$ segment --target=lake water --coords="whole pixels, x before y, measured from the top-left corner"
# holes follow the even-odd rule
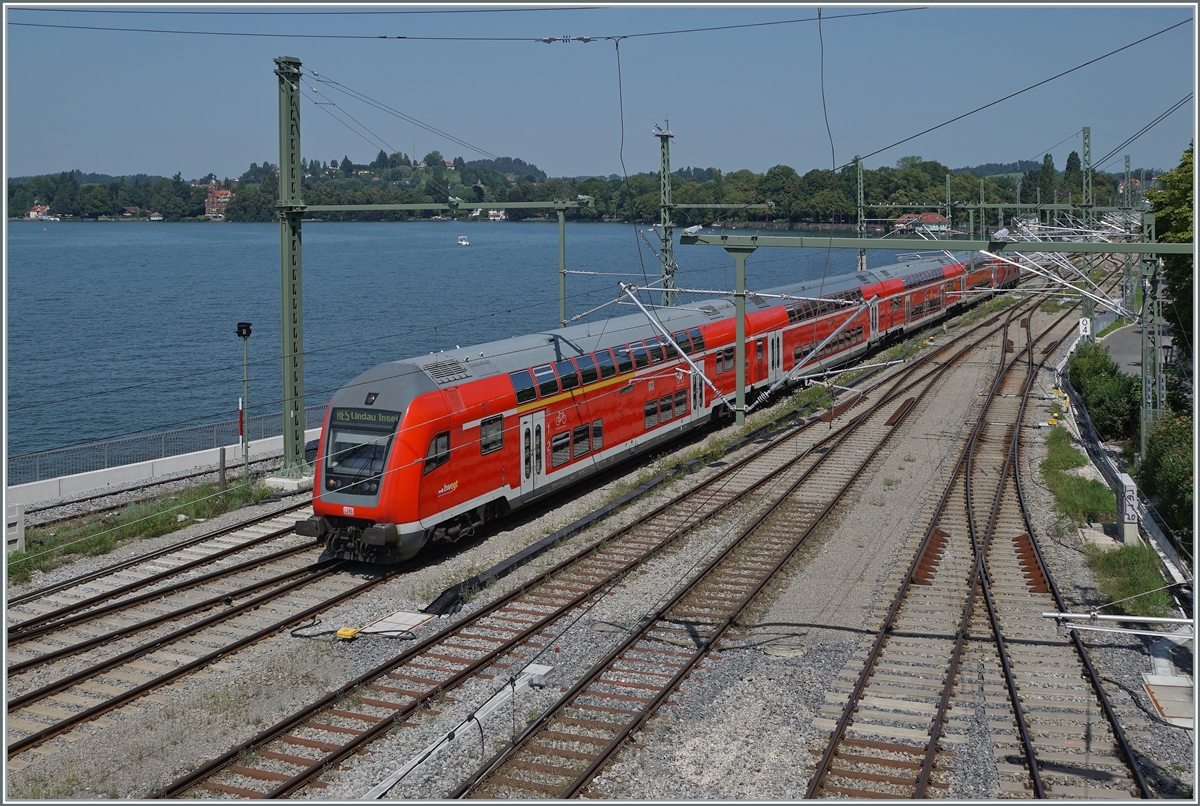
[[[249,345],[251,414],[279,411],[282,384],[280,326],[279,227],[274,224],[8,222],[7,227],[8,396],[7,453],[11,456],[127,435],[235,418],[242,387],[242,344],[235,332],[239,320],[254,323]],[[377,363],[556,327],[558,317],[558,240],[556,222],[431,222],[353,223],[312,222],[304,224],[304,332],[306,405],[323,404],[337,387]],[[616,299],[618,280],[637,282],[659,275],[659,263],[629,224],[567,223],[566,268],[598,274],[567,277],[568,317]],[[855,255],[851,250],[761,249],[747,260],[747,287],[752,290],[853,270]],[[678,287],[733,289],[733,258],[716,246],[675,246]],[[631,313],[631,308],[610,306],[590,318]],[[892,262],[891,253],[868,253],[872,266]],[[456,237],[466,234],[471,245],[459,246]]]

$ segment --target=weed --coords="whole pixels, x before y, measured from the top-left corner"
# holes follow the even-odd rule
[[[907,462],[915,462],[916,458],[910,455],[905,455],[907,456],[903,457],[902,461]]]
[[[1111,489],[1102,482],[1068,474],[1064,471],[1086,465],[1087,461],[1083,454],[1073,447],[1069,433],[1064,428],[1054,427],[1046,437],[1048,451],[1047,458],[1041,463],[1041,470],[1047,486],[1054,495],[1058,511],[1074,522],[1081,523],[1091,520],[1111,520],[1116,518],[1116,499]]]
[[[106,554],[123,543],[160,536],[183,528],[196,518],[211,518],[251,503],[257,503],[271,495],[273,491],[262,485],[251,487],[235,486],[222,493],[213,485],[203,485],[187,490],[182,494],[131,505],[115,517],[80,522],[73,526],[54,529],[34,528],[27,531],[25,552],[12,552],[8,558],[9,584],[27,582],[35,570],[51,570],[72,555],[96,556]],[[181,523],[175,517],[181,513],[189,519]]]
[[[889,489],[896,486],[900,484],[900,479],[899,479],[889,477],[884,479],[884,487]]]
[[[1166,585],[1160,570],[1158,555],[1152,547],[1140,544],[1128,545],[1109,551],[1102,551],[1094,547],[1087,547],[1087,563],[1097,575],[1101,591],[1118,614],[1148,617],[1165,617],[1170,615],[1172,601],[1166,590],[1160,590]]]

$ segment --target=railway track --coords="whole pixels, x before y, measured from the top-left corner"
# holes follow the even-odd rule
[[[27,527],[43,528],[57,524],[116,513],[126,507],[154,499],[158,496],[152,493],[130,498],[123,497],[129,494],[171,485],[191,479],[215,476],[220,472],[216,469],[207,469],[190,473],[182,474],[94,494],[28,508],[25,513]],[[277,464],[280,460],[279,455],[250,461],[250,466]],[[242,465],[228,468],[228,473],[231,479],[241,474]],[[104,500],[122,497],[119,503],[106,504]],[[63,514],[45,515],[61,510],[72,510]],[[92,505],[80,512],[78,508],[87,505]]]
[[[1039,617],[1042,611],[1063,606],[1041,556],[1020,494],[1017,456],[1027,399],[1035,377],[1034,340],[1027,329],[1026,348],[999,367],[987,401],[930,524],[857,675],[827,708],[840,714],[811,774],[808,797],[919,798],[947,785],[943,741],[952,704],[970,705],[955,686],[969,650],[981,653],[991,731],[995,741],[1000,791],[1007,796],[1106,798],[1151,797],[1151,793],[1080,641],[1061,637]],[[1041,338],[1062,326],[1062,317]]]
[[[417,645],[164,788],[159,797],[187,797],[210,793],[242,797],[283,797],[324,783],[317,778],[430,706],[436,697],[479,677],[505,677],[537,655],[567,623],[651,559],[671,551],[701,525],[729,534],[738,522],[760,521],[773,510],[789,505],[796,516],[815,523],[871,459],[873,445],[886,438],[953,363],[962,359],[997,330],[982,328],[950,359],[937,363],[951,344],[932,351],[903,372],[871,390],[879,399],[849,426],[816,439],[815,419],[652,512],[639,523],[619,531]],[[796,498],[778,493],[804,484],[798,503],[780,503]]]

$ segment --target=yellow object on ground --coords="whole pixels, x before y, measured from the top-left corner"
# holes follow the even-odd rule
[[[360,630],[356,628],[349,627],[345,627],[339,629],[336,633],[336,637],[340,639],[347,640],[355,638],[359,634]]]

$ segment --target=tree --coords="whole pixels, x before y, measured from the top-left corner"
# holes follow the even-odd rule
[[[1082,193],[1082,174],[1080,157],[1077,152],[1072,151],[1068,156],[1063,176],[1063,186],[1066,191],[1072,193],[1078,192]]]
[[[339,166],[344,176],[349,176],[353,174],[354,167],[352,163],[345,154]]]
[[[1194,237],[1193,146],[1188,147],[1176,168],[1158,176],[1161,188],[1148,191],[1147,195],[1156,218],[1156,237],[1160,242],[1177,243],[1192,242]],[[1163,259],[1168,300],[1164,300],[1164,312],[1171,329],[1174,348],[1186,357],[1186,363],[1190,364],[1193,357],[1192,338],[1194,318],[1193,295],[1193,260],[1191,255],[1165,255]]]
[[[368,167],[376,171],[381,171],[388,167],[389,161],[388,155],[382,150],[380,150],[375,159]]]
[[[1156,421],[1149,437],[1146,454],[1139,469],[1138,477],[1146,492],[1159,498],[1159,510],[1183,542],[1190,543],[1192,534],[1192,520],[1194,500],[1194,482],[1192,448],[1193,418],[1190,412],[1174,413],[1168,412]]]
[[[426,155],[423,160],[427,168],[432,168],[436,167],[440,168],[444,168],[444,158],[440,152],[436,150],[433,150]]]
[[[919,156],[904,156],[897,160],[896,168],[900,170],[905,170],[919,167],[922,162],[922,158]]]
[[[465,163],[462,156],[454,157],[453,164],[456,171],[461,172],[465,169]]]
[[[102,185],[93,185],[86,188],[81,195],[82,214],[89,217],[97,217],[110,214],[112,210],[112,199],[108,188]]]

